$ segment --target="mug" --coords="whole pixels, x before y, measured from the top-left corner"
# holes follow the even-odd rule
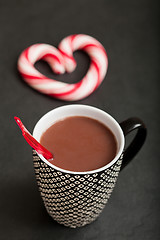
[[[98,169],[84,172],[75,172],[66,170],[53,165],[44,158],[44,157],[33,150],[33,158],[35,173],[40,193],[47,211],[51,217],[59,223],[72,228],[81,227],[92,222],[99,216],[106,204],[114,188],[120,171],[127,165],[140,149],[145,141],[147,131],[143,122],[137,118],[131,118],[119,124],[117,122],[114,118],[105,112],[97,108],[86,105],[73,104],[59,107],[45,114],[37,123],[33,132],[33,137],[39,141],[43,133],[54,123],[67,117],[76,116],[83,116],[95,119],[107,126],[113,133],[117,141],[118,148],[117,153],[114,159],[106,165]],[[124,150],[125,136],[133,130],[137,130],[137,134],[127,149]]]

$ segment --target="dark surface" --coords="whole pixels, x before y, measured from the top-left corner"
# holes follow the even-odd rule
[[[160,235],[160,208],[159,204],[160,200],[160,165],[159,142],[160,123],[159,108],[159,62],[159,10],[158,1],[145,0],[133,1],[111,1],[103,0],[95,1],[91,0],[71,1],[52,0],[40,1],[6,1],[0,0],[0,28],[1,32],[0,43],[0,65],[1,87],[0,97],[1,107],[1,113],[0,117],[1,129],[0,139],[1,143],[0,160],[0,239],[39,239],[49,239],[106,240],[122,240],[127,239],[132,240],[143,239],[148,240],[152,239],[158,240]],[[47,97],[33,90],[22,81],[17,72],[16,65],[18,57],[22,50],[34,43],[41,42],[57,45],[61,39],[73,33],[83,33],[91,35],[99,40],[106,48],[109,60],[109,66],[108,73],[104,81],[97,91],[87,98],[77,102],[83,104],[87,104],[101,108],[109,113],[120,122],[129,117],[136,116],[143,119],[148,129],[147,141],[141,151],[129,165],[121,172],[116,186],[109,202],[101,215],[94,223],[79,229],[69,229],[58,224],[49,217],[44,207],[37,188],[33,167],[31,149],[22,137],[21,133],[13,119],[15,115],[19,116],[31,132],[35,124],[43,114],[54,108],[68,103]],[[89,63],[88,58],[82,53],[75,54],[79,66],[74,73],[68,76],[57,77],[61,80],[76,82],[85,74]],[[53,77],[47,65],[42,63],[36,65],[39,70]]]

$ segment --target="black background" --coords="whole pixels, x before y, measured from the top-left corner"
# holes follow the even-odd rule
[[[1,148],[0,155],[0,239],[43,239],[98,240],[116,240],[132,239],[158,240],[160,233],[160,219],[159,214],[160,190],[159,186],[160,174],[159,133],[160,133],[159,96],[160,85],[159,78],[160,51],[159,46],[159,8],[158,1],[147,0],[131,1],[126,0],[120,1],[94,0],[69,1],[56,0],[34,1],[21,0],[14,1],[0,0],[0,79],[1,83],[0,100],[1,104],[0,113],[1,130],[0,139]],[[116,186],[109,202],[100,217],[93,223],[85,227],[77,229],[69,229],[58,224],[49,217],[44,207],[37,188],[33,167],[31,149],[22,137],[21,133],[13,119],[15,115],[20,117],[31,132],[40,117],[53,108],[71,103],[65,102],[48,97],[33,90],[25,84],[18,74],[16,65],[19,54],[27,47],[37,42],[53,44],[55,47],[64,37],[75,33],[82,33],[90,35],[98,39],[104,46],[107,52],[109,60],[109,66],[107,75],[101,86],[89,97],[76,103],[91,105],[100,108],[109,113],[119,122],[131,116],[138,116],[144,121],[148,129],[147,141],[141,151],[129,165],[121,172]],[[57,79],[67,82],[78,82],[87,70],[89,63],[88,57],[80,51],[74,54],[79,66],[73,74],[56,77]],[[47,65],[41,62],[35,65],[42,72],[51,77],[55,77]]]

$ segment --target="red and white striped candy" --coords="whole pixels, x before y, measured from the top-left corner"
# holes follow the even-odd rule
[[[100,85],[104,78],[106,74],[108,66],[108,61],[106,52],[103,46],[94,38],[90,36],[82,34],[78,34],[74,35],[71,35],[63,39],[60,43],[58,49],[50,45],[46,44],[35,44],[29,47],[22,52],[18,60],[18,69],[21,75],[26,82],[33,88],[40,92],[51,96],[59,99],[66,100],[70,101],[79,100],[88,96]],[[46,61],[50,66],[54,72],[58,74],[62,74],[66,71],[67,72],[71,72],[75,70],[76,64],[75,60],[73,57],[73,52],[77,50],[82,50],[86,52],[89,56],[91,60],[90,66],[86,74],[83,79],[76,83],[72,84],[61,82],[47,77],[40,73],[34,66],[37,61],[41,59]]]

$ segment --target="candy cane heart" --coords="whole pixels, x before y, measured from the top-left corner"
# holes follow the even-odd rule
[[[103,80],[106,74],[108,66],[108,60],[106,52],[104,48],[101,43],[94,38],[90,36],[82,34],[74,34],[76,35],[71,35],[63,39],[60,43],[58,49],[50,45],[46,44],[35,44],[29,47],[22,52],[18,60],[18,69],[22,77],[31,87],[44,94],[46,94],[56,98],[68,101],[73,101],[82,99],[90,95],[94,91],[96,90]],[[81,50],[86,52],[89,56],[91,61],[89,68],[85,76],[78,83],[72,84],[62,82],[49,78],[45,76],[36,69],[34,65],[37,61],[42,60],[46,61],[50,66],[53,71],[58,74],[63,74],[65,71],[69,73],[75,70],[76,66],[76,62],[73,56],[73,52],[78,51],[76,50]]]

